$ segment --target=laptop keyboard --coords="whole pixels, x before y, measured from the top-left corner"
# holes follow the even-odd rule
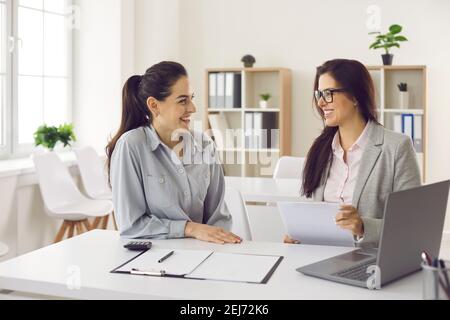
[[[373,259],[368,261],[361,265],[354,266],[348,269],[333,274],[333,276],[339,277],[352,280],[361,281],[367,281],[372,274],[368,273],[367,272],[368,268],[373,265],[376,261],[376,259]]]

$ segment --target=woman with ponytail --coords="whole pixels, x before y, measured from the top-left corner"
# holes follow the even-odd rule
[[[353,234],[356,246],[365,246],[378,247],[386,199],[390,193],[416,187],[421,184],[420,172],[411,139],[404,135],[387,130],[378,123],[373,80],[365,66],[354,60],[337,59],[327,62],[318,68],[314,86],[314,99],[315,105],[325,124],[323,132],[314,142],[309,152],[303,173],[302,194],[318,202],[340,203],[341,207],[335,218],[337,225]],[[285,243],[298,243],[286,236]]]
[[[167,239],[188,237],[221,244],[242,242],[241,238],[227,231],[231,225],[231,217],[224,203],[224,178],[221,166],[217,159],[212,141],[204,135],[190,131],[190,118],[197,111],[193,101],[194,95],[190,92],[188,76],[184,66],[174,62],[162,62],[148,69],[144,75],[131,77],[123,87],[122,119],[119,130],[106,147],[116,220],[121,234],[125,238],[141,239],[152,238]]]

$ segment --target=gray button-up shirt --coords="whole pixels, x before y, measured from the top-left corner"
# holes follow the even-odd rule
[[[185,144],[183,160],[179,160],[175,153],[162,142],[152,126],[135,129],[126,133],[118,140],[112,155],[110,172],[114,206],[116,220],[122,237],[129,238],[155,238],[164,239],[185,237],[185,226],[188,221],[222,227],[229,230],[231,226],[231,216],[224,202],[225,183],[222,169],[212,141],[202,133],[183,134]]]

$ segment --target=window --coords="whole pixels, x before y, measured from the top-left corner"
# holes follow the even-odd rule
[[[6,12],[11,11],[11,28],[10,49],[1,47],[2,57],[10,55],[12,63],[6,63],[6,68],[11,70],[10,84],[5,86],[11,93],[11,102],[3,107],[3,137],[5,147],[3,157],[12,156],[23,156],[31,152],[33,148],[33,134],[41,124],[59,125],[65,122],[70,122],[71,66],[71,29],[68,24],[67,12],[70,4],[69,0],[3,0]],[[7,73],[1,72],[2,80],[7,78]],[[5,39],[1,44],[8,44],[6,32]],[[4,24],[7,30],[8,22]]]
[[[6,86],[9,78],[9,74],[7,66],[7,57],[8,53],[7,44],[7,38],[6,36],[8,32],[7,28],[8,24],[8,9],[6,1],[2,0],[4,1],[0,1],[0,155],[7,152],[7,143],[6,139],[7,135],[7,127],[6,123],[7,117],[7,95],[6,97],[7,90]]]

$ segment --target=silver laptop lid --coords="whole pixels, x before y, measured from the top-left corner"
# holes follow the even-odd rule
[[[442,238],[450,186],[450,180],[391,194],[386,202],[384,221],[379,247],[378,260],[381,276],[381,283],[384,284],[419,270],[421,266],[421,252],[426,250],[431,256],[438,257]]]

